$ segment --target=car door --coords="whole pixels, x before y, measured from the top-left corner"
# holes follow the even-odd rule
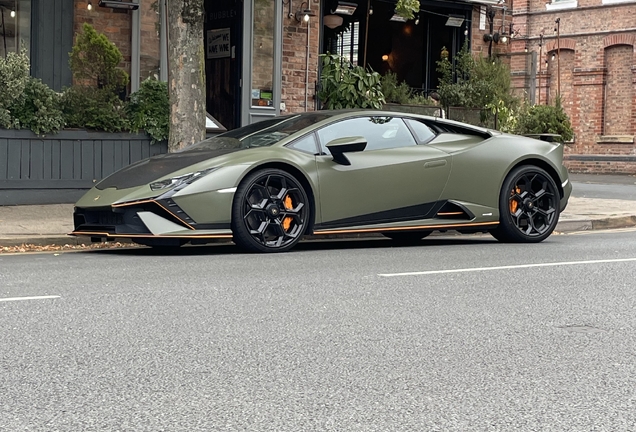
[[[361,116],[336,122],[319,129],[317,133],[323,154],[316,157],[320,195],[321,228],[368,225],[401,220],[413,220],[425,218],[433,204],[440,196],[450,174],[451,158],[446,152],[423,144],[421,139],[416,140],[401,117],[385,117]],[[367,142],[365,151],[345,153],[351,164],[343,165],[334,161],[326,145],[336,138],[363,136]],[[434,133],[429,130],[432,138]]]

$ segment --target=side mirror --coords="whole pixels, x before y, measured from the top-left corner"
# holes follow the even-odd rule
[[[365,138],[360,136],[356,136],[354,137],[348,137],[336,139],[329,142],[326,146],[331,153],[335,162],[342,165],[351,165],[350,161],[345,155],[345,153],[352,152],[358,152],[362,151],[366,148],[367,142]]]

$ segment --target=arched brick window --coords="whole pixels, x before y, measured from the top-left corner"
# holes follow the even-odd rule
[[[605,47],[605,66],[607,71],[604,102],[604,112],[603,135],[633,135],[633,129],[631,121],[633,92],[632,69],[634,54],[632,45],[619,44]]]

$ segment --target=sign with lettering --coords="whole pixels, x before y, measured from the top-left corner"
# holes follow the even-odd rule
[[[221,58],[230,57],[231,53],[230,36],[230,28],[223,29],[208,30],[207,35],[207,59]]]

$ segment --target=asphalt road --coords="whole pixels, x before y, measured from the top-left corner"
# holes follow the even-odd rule
[[[505,245],[484,236],[429,238],[416,247],[389,247],[389,241],[323,242],[302,245],[294,252],[277,255],[240,254],[233,246],[184,248],[179,254],[163,255],[144,249],[0,256],[0,431],[591,431],[636,431],[636,231],[626,231],[553,236],[540,245]],[[56,296],[52,298],[16,299],[27,297]]]

